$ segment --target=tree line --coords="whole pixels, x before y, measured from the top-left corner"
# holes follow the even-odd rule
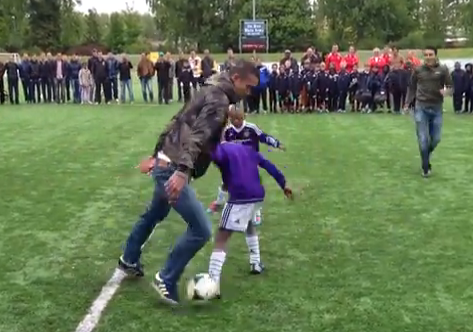
[[[9,51],[38,50],[63,51],[82,44],[99,44],[115,52],[138,53],[147,50],[171,50],[196,48],[200,50],[207,48],[214,52],[220,52],[229,47],[237,49],[240,19],[252,19],[252,0],[146,0],[152,15],[141,15],[131,9],[110,15],[90,11],[84,14],[77,11],[78,0],[3,0],[0,9],[0,46]],[[447,37],[466,37],[473,46],[473,0],[262,0],[256,0],[256,18],[269,20],[270,51],[279,52],[287,48],[299,51],[312,44],[323,50],[330,49],[330,45],[336,41],[344,50],[352,43],[362,50],[395,42],[400,48],[421,48],[427,44],[439,47],[445,46]]]
[[[64,52],[82,45],[96,45],[115,52],[140,53],[144,51],[149,51],[152,47],[152,42],[160,39],[155,19],[151,14],[143,15],[131,9],[109,15],[97,13],[94,9],[85,14],[77,11],[78,0],[1,0],[0,13],[0,47],[9,52],[22,52],[37,53],[41,51]]]

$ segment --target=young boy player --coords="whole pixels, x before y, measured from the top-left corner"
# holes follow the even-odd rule
[[[223,135],[223,140],[227,142],[234,142],[249,146],[259,153],[259,142],[264,143],[272,147],[285,150],[284,146],[275,138],[265,133],[256,125],[245,121],[245,114],[241,109],[233,108],[229,113],[230,125],[225,128]],[[207,211],[210,212],[215,212],[225,204],[225,190],[220,185],[218,192],[216,201],[212,202]],[[255,214],[253,222],[258,226],[261,222],[261,208]]]
[[[224,185],[228,188],[229,198],[223,210],[219,228],[215,237],[215,243],[209,264],[209,274],[219,285],[223,265],[226,258],[226,245],[233,232],[245,233],[249,252],[250,268],[250,274],[262,274],[264,267],[260,258],[260,251],[258,235],[254,226],[251,221],[256,213],[260,208],[265,196],[265,190],[261,183],[258,167],[264,168],[276,181],[287,197],[292,199],[292,190],[286,186],[285,176],[269,161],[251,147],[230,142],[222,142],[212,154],[212,159],[221,172]]]

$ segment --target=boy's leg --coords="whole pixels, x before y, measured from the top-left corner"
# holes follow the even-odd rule
[[[265,268],[261,262],[259,239],[255,226],[250,222],[246,231],[246,241],[248,248],[249,253],[250,273],[253,274],[261,274]],[[260,204],[255,204],[256,211],[259,211]]]

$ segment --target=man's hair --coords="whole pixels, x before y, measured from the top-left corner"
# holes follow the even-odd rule
[[[253,62],[245,59],[238,59],[230,69],[229,72],[230,76],[237,74],[239,76],[243,78],[245,78],[251,75],[255,76],[255,77],[259,78],[259,71],[258,69]]]
[[[438,50],[437,47],[433,46],[427,46],[426,45],[425,50],[429,50],[433,51],[436,56],[438,54]]]

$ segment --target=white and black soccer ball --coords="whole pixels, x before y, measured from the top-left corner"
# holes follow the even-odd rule
[[[189,280],[187,287],[187,296],[189,300],[198,300],[205,301],[210,300],[218,296],[218,284],[211,278],[209,274],[205,273],[199,273]]]

